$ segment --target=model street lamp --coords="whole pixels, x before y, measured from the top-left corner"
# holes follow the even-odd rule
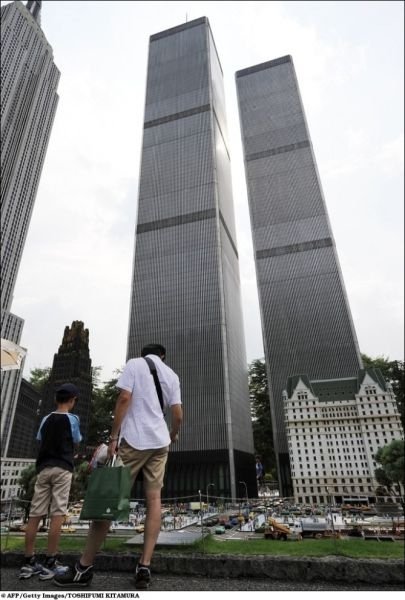
[[[210,486],[216,487],[215,486],[215,484],[211,483],[210,482],[207,486],[206,490],[207,506],[207,512],[209,512],[209,501],[208,490]]]

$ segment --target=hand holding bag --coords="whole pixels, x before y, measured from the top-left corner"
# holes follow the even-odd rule
[[[107,520],[128,521],[130,508],[129,503],[132,481],[129,467],[121,466],[117,466],[117,463],[123,465],[121,458],[116,461],[115,456],[106,466],[94,469],[89,478],[88,485],[82,509],[80,516],[80,520]]]

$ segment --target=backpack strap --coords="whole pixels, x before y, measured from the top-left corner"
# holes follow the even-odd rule
[[[144,359],[147,363],[149,367],[149,369],[153,377],[159,401],[163,415],[165,416],[165,414],[163,406],[163,396],[161,387],[160,382],[158,378],[157,372],[155,364],[153,360],[147,357],[143,357]]]

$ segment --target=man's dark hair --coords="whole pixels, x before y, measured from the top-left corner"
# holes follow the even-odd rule
[[[166,354],[166,350],[162,345],[158,344],[149,344],[145,346],[144,346],[141,352],[141,356],[144,357],[148,355],[149,354],[156,355],[160,357],[164,357]]]

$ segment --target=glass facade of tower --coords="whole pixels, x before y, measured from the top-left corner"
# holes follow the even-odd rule
[[[151,36],[150,41],[138,210],[128,344],[128,358],[139,356],[142,346],[149,342],[159,342],[167,348],[167,362],[180,376],[185,419],[179,442],[170,452],[164,496],[192,495],[212,482],[211,494],[238,496],[240,479],[247,483],[251,494],[256,494],[252,430],[250,414],[237,252],[225,113],[222,72],[208,20],[204,17]]]
[[[289,376],[306,372],[311,380],[354,377],[361,366],[361,359],[316,164],[294,68],[291,56],[281,58],[237,72],[236,78],[246,173],[266,362],[269,385],[274,438],[281,488],[285,496],[291,493],[288,447],[284,420],[283,393]]]
[[[60,74],[53,61],[53,52],[40,26],[41,1],[30,1],[25,6],[20,2],[13,2],[1,7],[1,260],[2,274],[1,297],[1,336],[18,344],[22,334],[23,320],[10,312],[14,290],[50,135],[58,102],[57,88]],[[2,419],[1,423],[2,455],[6,457],[22,374],[22,368],[18,371],[1,373],[1,395]]]
[[[14,417],[8,450],[8,456],[19,458],[36,458],[39,445],[36,439],[39,409],[41,398],[41,394],[26,380],[22,379]]]
[[[44,160],[58,101],[58,97],[56,91],[60,74],[53,61],[53,53],[36,19],[20,2],[14,2],[1,8],[1,174],[1,228],[2,232],[1,247],[2,280],[1,301],[3,323],[3,311],[10,311],[13,293]]]

